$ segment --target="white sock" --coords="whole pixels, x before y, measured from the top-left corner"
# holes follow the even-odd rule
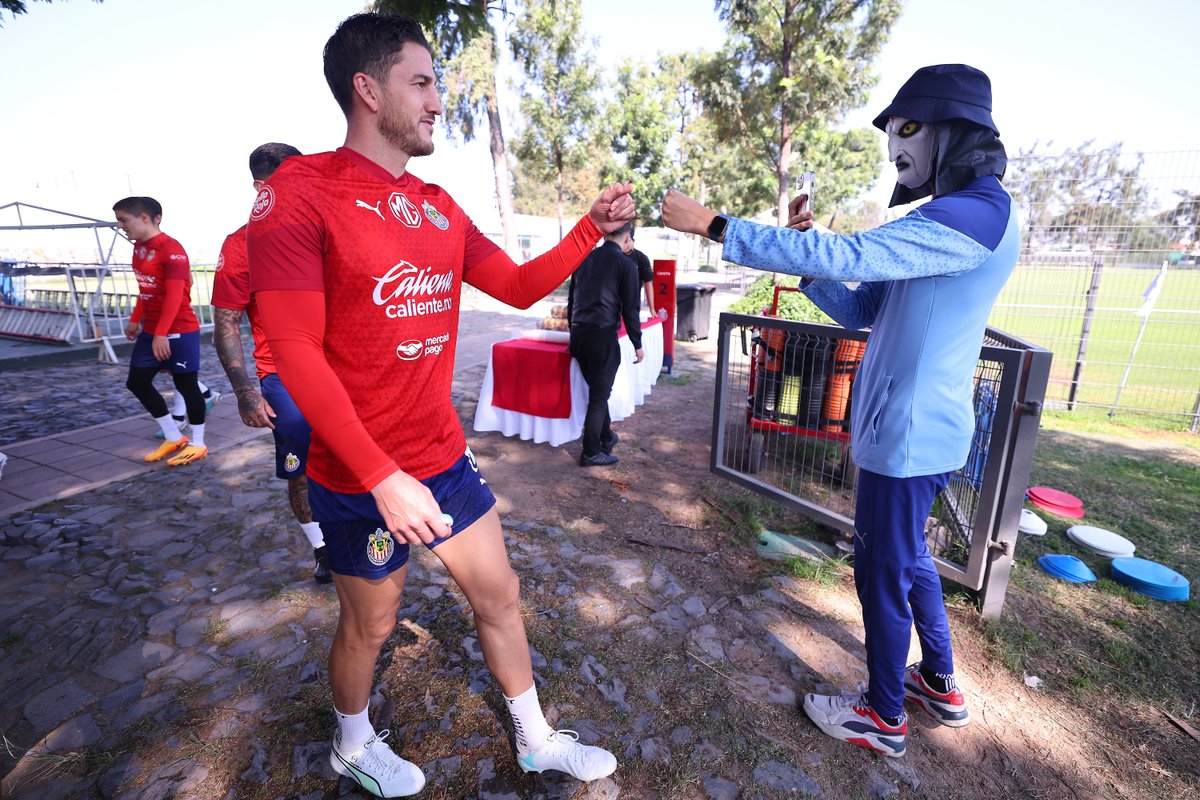
[[[184,398],[180,392],[176,390],[173,397],[173,404],[172,415],[178,419],[186,419],[186,404]]]
[[[205,447],[204,436],[205,423],[191,424],[191,444],[192,444],[198,447]]]
[[[368,717],[369,704],[361,712],[354,714],[345,714],[334,708],[339,727],[338,732],[338,750],[344,755],[352,755],[357,753],[375,733]]]
[[[207,396],[210,392],[210,388],[198,379],[197,384],[202,396]]]
[[[171,415],[165,415],[154,420],[159,424],[164,436],[164,441],[173,442],[180,440],[183,436],[176,422]]]
[[[324,546],[324,541],[319,522],[313,521],[308,523],[299,523],[302,530],[313,548],[316,549]]]
[[[537,696],[536,684],[513,699],[505,696],[506,704],[513,720],[518,750],[525,752],[536,749],[553,730],[546,721]]]

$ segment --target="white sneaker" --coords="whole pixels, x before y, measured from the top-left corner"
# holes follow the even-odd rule
[[[411,796],[420,792],[425,784],[425,777],[416,765],[399,757],[384,741],[391,732],[386,730],[370,738],[360,752],[352,756],[343,755],[338,749],[338,736],[334,738],[329,761],[334,771],[355,781],[364,789],[377,797],[388,798]]]
[[[190,424],[185,416],[183,419],[175,418],[175,419],[179,432],[186,434],[190,428]],[[160,427],[154,434],[155,438],[162,439],[166,438]]]
[[[550,733],[538,749],[523,753],[518,750],[518,764],[524,772],[542,772],[546,770],[562,771],[585,783],[608,776],[615,771],[617,764],[615,756],[602,748],[580,744],[576,731],[560,730]]]
[[[206,415],[211,412],[213,408],[222,396],[222,393],[210,387],[210,391],[209,396],[205,398],[205,411]]]

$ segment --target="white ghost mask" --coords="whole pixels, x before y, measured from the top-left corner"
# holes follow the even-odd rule
[[[926,184],[933,177],[937,154],[937,138],[935,125],[898,117],[889,117],[886,127],[888,142],[889,160],[896,164],[898,183],[910,189],[916,189]]]

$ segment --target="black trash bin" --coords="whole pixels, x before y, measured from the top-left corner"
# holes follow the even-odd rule
[[[708,338],[712,296],[717,287],[711,285],[691,284],[685,284],[676,286],[676,323],[675,340],[694,341]]]

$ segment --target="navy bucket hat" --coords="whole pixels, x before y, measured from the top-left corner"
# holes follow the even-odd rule
[[[988,76],[978,69],[962,64],[943,64],[920,68],[902,86],[889,106],[872,121],[875,127],[885,131],[888,118],[895,116],[927,123],[935,123],[955,119],[966,120],[990,129],[994,135],[1000,136],[991,116],[992,103],[991,86]]]

